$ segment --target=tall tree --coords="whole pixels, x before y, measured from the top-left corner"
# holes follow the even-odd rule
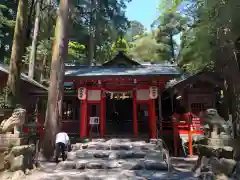
[[[169,59],[165,59],[165,56],[160,56],[162,55],[158,52],[163,48],[165,47],[158,43],[157,43],[154,37],[151,33],[149,33],[142,37],[138,38],[135,40],[131,42],[131,46],[130,47],[129,54],[132,58],[137,60],[140,61],[151,62],[149,61],[155,62],[159,62],[164,61]]]
[[[139,38],[144,35],[145,29],[144,25],[142,24],[138,21],[134,20],[135,21],[130,21],[129,23],[129,27],[126,33],[125,37],[127,41],[132,41],[137,39],[138,38]]]
[[[39,31],[40,17],[40,13],[41,5],[42,1],[41,0],[37,0],[36,3],[36,14],[34,27],[34,31],[32,39],[31,54],[30,52],[29,67],[28,76],[33,79],[34,77],[34,72],[36,56],[37,40]]]
[[[67,58],[68,46],[68,37],[67,35],[69,15],[69,4],[70,0],[60,0],[60,3],[58,12],[58,16],[56,24],[54,42],[52,52],[52,59],[50,77],[50,84],[48,94],[48,99],[46,115],[45,122],[45,133],[43,145],[44,152],[44,156],[48,159],[52,157],[54,151],[55,137],[60,127],[62,118],[62,106],[63,94],[64,72],[64,62]]]
[[[12,49],[10,63],[10,67],[9,71],[10,71],[8,78],[7,85],[7,89],[6,96],[8,103],[10,106],[14,106],[18,103],[19,103],[18,95],[19,91],[20,71],[21,66],[22,58],[24,54],[25,45],[26,33],[27,18],[28,0],[19,0],[18,8],[15,27],[14,34]]]
[[[174,39],[174,37],[184,30],[187,22],[187,19],[184,17],[179,13],[171,12],[167,12],[159,17],[160,22],[157,29],[156,41],[160,44],[162,44],[163,48],[158,52],[163,56],[165,55],[165,59],[170,60],[168,61],[174,62],[176,59],[176,55],[177,45]]]
[[[16,17],[18,5],[17,2],[13,1],[9,1],[5,0],[0,6],[1,21],[0,24],[0,35],[1,33],[0,40],[1,44],[0,49],[0,58],[3,64],[4,63],[9,63],[10,58],[11,54],[11,50],[14,32],[14,28]]]
[[[235,135],[238,135],[236,125],[240,123],[240,89],[238,77],[240,75],[237,56],[236,55],[236,47],[234,46],[236,41],[239,37],[240,25],[239,27],[238,13],[240,9],[240,1],[234,1],[224,0],[220,2],[216,0],[212,0],[206,1],[202,0],[198,1],[183,0],[180,2],[191,8],[189,8],[183,10],[193,12],[194,17],[190,19],[191,28],[183,35],[184,39],[180,56],[182,62],[188,62],[188,66],[192,67],[195,65],[194,69],[200,70],[207,67],[201,65],[201,64],[210,65],[212,71],[218,72],[224,79],[225,83],[225,91],[230,93],[223,95],[229,97],[230,107],[229,111],[232,115],[233,124],[233,128]]]

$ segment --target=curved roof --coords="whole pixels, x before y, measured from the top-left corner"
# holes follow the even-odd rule
[[[180,75],[180,70],[178,67],[174,66],[167,66],[160,64],[154,64],[156,65],[147,66],[126,68],[112,67],[85,67],[81,66],[75,67],[71,67],[70,69],[66,69],[65,74],[66,77],[82,77],[111,76],[157,76],[161,75],[170,76],[176,76]]]

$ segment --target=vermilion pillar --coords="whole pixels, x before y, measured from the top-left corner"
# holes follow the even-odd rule
[[[104,129],[105,124],[104,120],[105,122],[105,114],[104,116],[105,110],[105,97],[103,97],[103,90],[101,94],[100,109],[100,136],[103,137],[104,135],[104,131],[105,127]]]
[[[80,138],[85,138],[87,135],[87,100],[85,99],[86,100],[81,100],[81,106],[80,110],[81,114],[80,119]]]
[[[137,105],[136,94],[136,90],[134,90],[133,93],[133,133],[136,138],[138,135],[138,130],[137,115]]]
[[[150,120],[151,136],[152,139],[156,139],[157,137],[156,121],[156,117],[155,106],[155,100],[153,99],[154,100],[150,100],[149,114],[150,114],[149,118]]]

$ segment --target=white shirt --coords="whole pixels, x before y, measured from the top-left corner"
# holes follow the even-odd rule
[[[69,135],[68,137],[67,133],[63,132],[61,132],[57,134],[56,137],[56,141],[54,142],[59,143],[60,142],[65,144],[65,145],[69,144]]]

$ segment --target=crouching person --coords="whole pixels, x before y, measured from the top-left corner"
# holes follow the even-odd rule
[[[66,157],[65,153],[68,149],[70,146],[70,140],[68,134],[64,132],[59,132],[56,136],[55,147],[56,145],[56,163],[60,162],[58,160],[60,154],[60,152],[62,156],[62,160],[65,161]]]

